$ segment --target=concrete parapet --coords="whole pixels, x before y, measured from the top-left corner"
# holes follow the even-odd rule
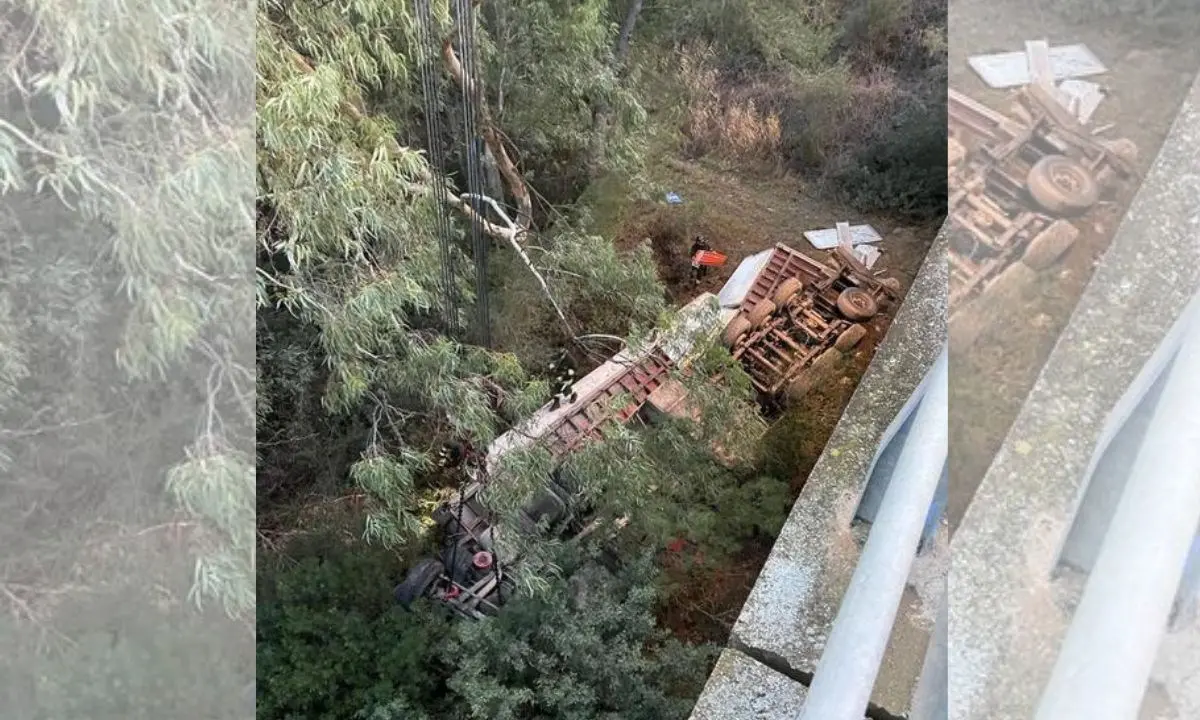
[[[1058,557],[1085,489],[1088,468],[1110,413],[1200,286],[1200,79],[1192,89],[1153,166],[968,508],[951,544],[949,660],[950,720],[1025,720],[1032,716],[1070,620],[1069,592],[1054,578]]]

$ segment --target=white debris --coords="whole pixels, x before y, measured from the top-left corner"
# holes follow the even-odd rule
[[[838,235],[836,227],[821,230],[803,232],[805,239],[816,249],[827,250],[837,247],[838,243]],[[849,229],[853,245],[859,245],[880,242],[883,238],[871,225],[851,225]]]
[[[1088,124],[1105,95],[1101,85],[1084,80],[1070,79],[1064,81],[1057,86],[1061,97],[1065,98],[1064,106],[1084,124]]]
[[[1002,89],[1018,87],[1030,84],[1033,80],[1030,70],[1027,51],[1009,52],[973,56],[967,59],[969,64],[990,87]],[[1109,70],[1083,43],[1049,48],[1050,67],[1055,81],[1094,76]]]
[[[859,245],[854,248],[855,255],[868,269],[872,269],[882,253],[878,248],[872,245]]]

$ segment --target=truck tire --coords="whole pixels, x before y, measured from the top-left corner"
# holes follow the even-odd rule
[[[1046,155],[1031,168],[1027,178],[1027,186],[1030,194],[1039,207],[1052,214],[1076,214],[1088,210],[1099,200],[1100,192],[1098,181],[1087,168],[1071,158],[1061,155]]]
[[[807,394],[811,391],[813,384],[811,376],[809,372],[804,372],[789,382],[784,391],[785,399],[788,405],[795,405],[802,401]]]
[[[1079,237],[1080,232],[1076,226],[1065,220],[1060,219],[1055,221],[1032,239],[1024,252],[1021,260],[1023,264],[1036,271],[1043,271],[1056,263]]]
[[[749,318],[743,315],[738,315],[733,318],[726,328],[723,335],[723,343],[726,348],[733,349],[736,345],[752,328]]]
[[[414,601],[425,594],[443,572],[444,568],[443,564],[437,560],[427,559],[419,562],[409,571],[405,578],[394,590],[394,598],[405,610],[409,609]]]
[[[778,307],[783,307],[803,289],[803,282],[798,278],[792,277],[784,280],[776,290],[771,301]]]
[[[878,304],[874,297],[867,291],[856,287],[851,287],[844,290],[838,297],[836,303],[838,309],[845,318],[852,321],[858,321],[867,320],[875,316],[879,312]]]
[[[830,347],[824,351],[814,359],[808,371],[815,381],[819,382],[827,380],[832,377],[833,372],[842,361],[844,356],[842,352],[835,347]]]
[[[748,314],[748,318],[752,329],[758,329],[765,323],[776,310],[776,305],[769,299],[763,299],[752,308]]]
[[[1101,145],[1108,151],[1124,162],[1135,166],[1139,155],[1138,145],[1128,138],[1116,138],[1116,139],[1101,141]]]
[[[835,341],[834,346],[840,353],[847,353],[859,344],[867,334],[866,328],[861,324],[854,324],[842,332]]]

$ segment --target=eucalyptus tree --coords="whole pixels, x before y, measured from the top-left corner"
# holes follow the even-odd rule
[[[287,426],[289,412],[318,385],[321,408],[335,417],[359,419],[362,449],[348,474],[374,500],[366,531],[368,538],[396,544],[420,532],[421,477],[430,469],[429,448],[451,436],[484,446],[507,424],[539,405],[546,387],[528,377],[515,356],[474,346],[460,332],[475,291],[466,245],[458,241],[473,213],[450,169],[433,167],[417,144],[421,136],[419,61],[432,56],[439,59],[443,91],[434,107],[454,107],[455,90],[479,107],[482,135],[497,163],[509,199],[517,206],[515,233],[497,224],[494,217],[480,218],[486,233],[526,260],[517,270],[543,306],[557,296],[575,297],[580,286],[598,294],[617,287],[618,308],[634,307],[636,318],[653,320],[662,305],[646,251],[632,264],[619,262],[605,239],[573,233],[544,234],[535,227],[531,188],[491,108],[506,93],[516,135],[529,137],[525,158],[553,144],[513,110],[513,102],[542,102],[537,117],[551,116],[565,95],[534,95],[529,87],[547,79],[514,73],[492,92],[484,78],[516,63],[513,54],[495,51],[484,26],[479,31],[482,60],[477,78],[459,61],[450,2],[431,2],[431,27],[420,31],[410,5],[373,0],[344,3],[265,2],[259,5],[257,19],[259,302],[259,429]],[[504,13],[536,41],[529,52],[555,50],[546,60],[577,69],[596,38],[611,34],[598,14],[570,12],[560,3],[502,3]],[[565,28],[572,25],[585,48],[573,55],[550,45],[549,34]],[[449,263],[442,254],[439,213],[450,210]],[[461,154],[473,138],[431,137],[430,142],[447,142]],[[447,311],[441,300],[449,284],[462,302]],[[551,247],[531,260],[525,248]],[[580,330],[559,314],[571,335]],[[597,256],[615,260],[596,265]],[[552,288],[544,275],[557,276]],[[556,75],[557,83],[576,82]]]
[[[111,509],[121,521],[165,488],[180,504],[203,518],[194,600],[217,600],[234,615],[253,610],[254,485],[253,480],[252,251],[253,63],[248,3],[166,2],[120,9],[33,1],[5,6],[1,88],[7,107],[0,120],[0,187],[5,195],[4,283],[0,288],[0,334],[6,334],[0,381],[9,385],[3,410],[8,449],[21,490],[15,502],[56,507],[83,527],[85,517]],[[65,441],[76,448],[47,461],[43,444]]]

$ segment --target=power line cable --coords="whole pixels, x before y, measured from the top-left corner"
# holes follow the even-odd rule
[[[439,62],[438,43],[433,34],[433,21],[430,0],[416,0],[417,18],[416,26],[419,46],[422,57],[421,75],[430,165],[434,181],[435,209],[435,232],[438,234],[445,320],[452,330],[458,327],[459,301],[456,282],[457,275],[452,242],[452,227],[447,209],[448,194],[445,170],[445,160],[441,145],[442,135],[439,108]]]
[[[471,238],[475,262],[477,327],[479,343],[485,347],[490,346],[490,312],[487,257],[490,243],[484,236],[480,224],[487,207],[478,200],[483,188],[479,159],[478,107],[481,79],[477,71],[476,55],[474,6],[471,0],[457,0],[456,5],[460,58],[463,74],[462,90],[464,137],[466,148],[467,191],[472,194],[471,205],[475,212],[471,219]]]

